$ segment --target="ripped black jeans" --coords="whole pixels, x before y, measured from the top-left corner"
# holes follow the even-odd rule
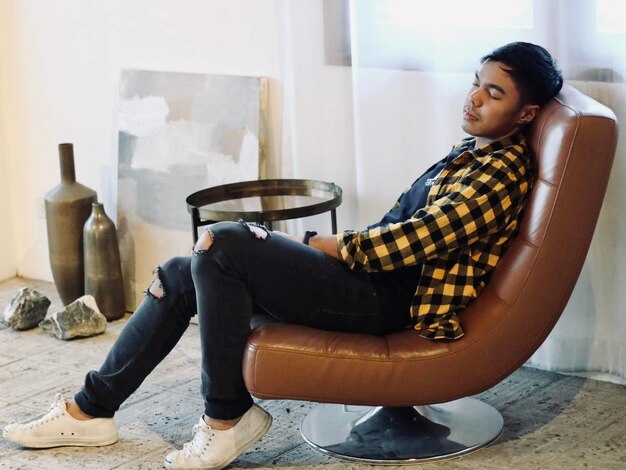
[[[343,263],[317,250],[277,234],[270,234],[264,239],[257,238],[245,223],[222,222],[211,226],[214,242],[208,250],[187,257],[173,258],[159,268],[157,274],[162,285],[161,296],[148,293],[119,336],[100,369],[87,374],[84,387],[74,398],[83,412],[96,417],[112,417],[122,404],[175,346],[187,328],[193,315],[198,315],[202,352],[201,377],[201,392],[205,401],[205,413],[215,419],[234,419],[246,412],[253,403],[242,378],[242,360],[253,312],[261,310],[285,322],[301,324],[323,329],[374,334],[383,334],[405,328],[409,323],[409,308],[419,274],[417,268],[377,274],[353,272]]]

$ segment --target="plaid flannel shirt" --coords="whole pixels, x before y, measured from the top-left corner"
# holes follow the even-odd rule
[[[362,231],[345,231],[337,234],[340,255],[352,270],[385,271],[421,264],[422,269],[410,310],[414,327],[421,335],[431,339],[457,339],[464,335],[457,313],[481,292],[489,275],[516,233],[527,195],[532,184],[531,160],[524,136],[519,134],[476,149],[469,149],[474,139],[466,139],[454,148],[464,146],[468,148],[445,167],[429,190],[426,206],[418,211],[408,220]]]

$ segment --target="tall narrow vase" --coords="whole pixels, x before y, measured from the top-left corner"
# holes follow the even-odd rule
[[[59,150],[61,173],[61,183],[45,194],[45,208],[49,250],[49,258],[54,281],[62,302],[67,305],[84,294],[83,244],[82,235],[84,223],[90,215],[92,203],[97,201],[96,192],[77,182],[75,175],[73,145],[69,143],[59,144]]]
[[[85,261],[85,293],[93,295],[100,310],[110,322],[123,316],[125,311],[125,300],[118,242],[117,233],[115,226],[111,219],[107,216],[101,203],[92,203],[92,213],[84,225],[83,234]]]

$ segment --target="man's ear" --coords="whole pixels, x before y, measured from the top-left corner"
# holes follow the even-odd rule
[[[518,124],[523,125],[528,124],[534,120],[538,113],[540,108],[538,105],[529,105],[531,104],[523,106],[520,116],[518,120]]]

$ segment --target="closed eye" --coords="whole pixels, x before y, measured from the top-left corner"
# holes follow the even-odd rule
[[[499,86],[493,83],[486,82],[482,84],[487,90],[490,97],[495,100],[501,100],[505,93],[503,89]],[[481,86],[480,80],[476,71],[472,87],[477,88]]]

